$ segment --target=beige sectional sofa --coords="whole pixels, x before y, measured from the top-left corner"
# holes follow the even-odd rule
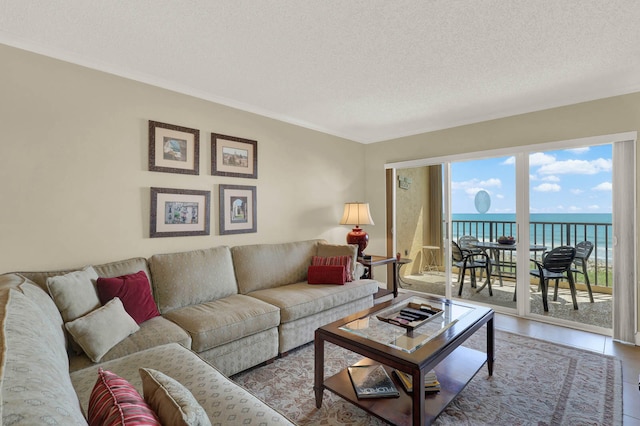
[[[377,281],[357,279],[344,285],[311,285],[307,283],[307,270],[313,256],[327,257],[349,255],[353,263],[350,274],[356,278],[362,275],[363,269],[356,261],[356,246],[330,245],[321,239],[288,243],[222,247],[123,260],[93,267],[99,277],[117,277],[142,271],[146,274],[160,315],[139,324],[139,329],[105,351],[96,364],[84,353],[74,353],[69,347],[70,338],[65,329],[63,316],[49,294],[48,280],[73,271],[22,272],[0,275],[0,308],[3,324],[2,393],[2,417],[5,424],[35,424],[48,422],[62,424],[85,424],[89,397],[97,378],[97,371],[100,366],[125,378],[142,394],[142,383],[138,368],[155,369],[178,381],[191,392],[214,424],[291,424],[287,419],[229,380],[228,376],[264,362],[312,340],[314,330],[321,325],[373,305],[373,295],[378,289]],[[221,404],[223,398],[230,398],[231,404]]]

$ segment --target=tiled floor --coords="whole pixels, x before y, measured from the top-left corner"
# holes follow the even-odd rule
[[[639,385],[640,363],[640,347],[627,345],[615,342],[610,337],[529,320],[503,314],[496,314],[495,324],[496,328],[553,342],[615,356],[622,360],[623,374],[623,425],[628,426],[640,426],[640,394]]]

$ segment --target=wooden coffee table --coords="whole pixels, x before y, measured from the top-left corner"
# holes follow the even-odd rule
[[[494,311],[488,308],[455,301],[408,294],[318,328],[315,333],[315,359],[314,388],[317,408],[321,408],[324,388],[329,390],[363,409],[373,415],[394,425],[429,425],[459,393],[486,362],[489,376],[493,373],[494,347]],[[357,399],[346,368],[330,378],[324,378],[324,342],[329,342],[367,357],[356,364],[382,364],[400,391],[400,398]],[[380,320],[376,316],[387,316],[410,303],[429,304],[445,312],[413,330],[409,330]],[[465,347],[460,345],[485,324],[487,328],[486,353]],[[431,369],[435,370],[441,386],[440,393],[424,394],[424,377]],[[419,384],[412,394],[406,393],[395,376],[392,369],[396,369],[409,373],[414,383]]]

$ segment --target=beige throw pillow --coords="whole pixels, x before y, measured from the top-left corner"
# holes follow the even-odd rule
[[[139,330],[139,326],[131,316],[126,312],[122,303],[119,298],[114,298],[106,304],[84,316],[65,324],[65,326],[74,339],[93,362],[99,362],[106,353],[117,344],[131,334]]]
[[[98,276],[91,265],[82,270],[69,273],[65,275],[48,278],[46,282],[48,290],[60,312],[65,322],[72,321],[92,311],[101,306],[95,286]]]
[[[211,423],[206,413],[189,390],[176,380],[159,371],[147,368],[140,368],[139,371],[143,385],[143,395],[146,402],[155,412],[163,425],[168,425],[211,426]]]

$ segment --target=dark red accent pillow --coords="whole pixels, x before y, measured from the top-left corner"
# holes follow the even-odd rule
[[[143,270],[136,273],[112,278],[98,278],[97,283],[97,290],[100,301],[103,305],[115,297],[120,298],[126,312],[139,324],[145,321],[160,315],[152,295],[149,282],[147,276]]]
[[[351,270],[351,263],[352,259],[351,256],[342,256],[323,257],[315,256],[312,257],[312,266],[344,265],[346,269],[347,273],[346,281],[352,281]]]
[[[321,266],[309,266],[308,271],[308,284],[337,284],[344,285],[347,280],[347,273],[344,265],[325,265]]]

